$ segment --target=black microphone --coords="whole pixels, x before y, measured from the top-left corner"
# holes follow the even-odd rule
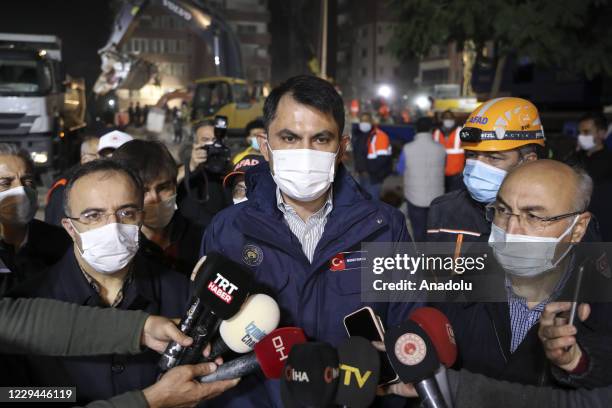
[[[362,337],[357,336],[353,336],[341,343],[337,349],[339,361],[339,367],[340,373],[337,392],[335,398],[335,403],[342,406],[354,408],[365,408],[371,405],[375,397],[379,381],[381,361],[378,351],[372,346],[371,342]]]
[[[162,373],[178,365],[196,363],[201,357],[201,351],[219,326],[221,320],[229,319],[237,313],[247,297],[251,288],[251,278],[248,270],[220,254],[215,252],[211,252],[200,260],[194,269],[195,276],[193,284],[193,297],[190,305],[178,328],[185,334],[193,338],[193,344],[186,348],[175,342],[170,342],[159,362],[159,367]]]
[[[391,364],[403,383],[413,383],[422,402],[422,406],[426,408],[448,408],[434,375],[441,365],[435,347],[426,331],[415,322],[409,320],[393,328],[386,333],[384,342]]]

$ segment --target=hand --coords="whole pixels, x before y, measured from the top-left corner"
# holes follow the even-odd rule
[[[205,384],[200,383],[193,379],[197,377],[209,374],[216,370],[217,365],[213,363],[205,363],[194,365],[185,365],[173,368],[163,375],[159,381],[153,385],[143,390],[145,398],[150,408],[181,407],[192,407],[199,403],[200,401],[213,398],[233,387],[239,382],[239,379],[221,381]]]
[[[571,308],[572,302],[552,302],[547,305],[542,314],[538,331],[538,335],[543,344],[547,358],[554,364],[565,371],[570,372],[576,368],[582,356],[582,351],[580,347],[576,342],[576,336],[577,330],[575,326],[568,324],[568,318],[560,316],[561,313],[568,312]],[[578,318],[582,321],[586,320],[590,313],[590,306],[587,304],[580,304],[577,311]]]
[[[207,151],[201,147],[205,147],[205,143],[194,143],[191,153],[190,166],[190,170],[193,171],[201,164],[206,162],[207,158]]]
[[[400,383],[393,384],[386,386],[382,385],[378,387],[377,392],[377,396],[392,395],[390,394],[397,395],[403,397],[410,398],[414,398],[418,397],[416,390],[412,384],[398,382]],[[371,343],[377,350],[386,353],[384,343],[375,341]]]
[[[141,338],[141,344],[160,353],[164,352],[169,342],[174,341],[185,347],[190,346],[192,342],[192,339],[181,332],[173,321],[164,317],[151,315],[146,319]]]

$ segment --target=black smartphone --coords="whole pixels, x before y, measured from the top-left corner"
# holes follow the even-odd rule
[[[355,336],[359,336],[371,341],[384,341],[384,328],[379,318],[374,312],[372,308],[366,306],[344,317],[344,325],[349,337]],[[379,385],[386,385],[395,383],[399,381],[399,377],[393,369],[386,353],[380,352],[381,367]]]

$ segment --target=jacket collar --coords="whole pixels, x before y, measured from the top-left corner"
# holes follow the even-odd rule
[[[59,285],[69,301],[81,305],[102,306],[103,304],[96,290],[90,285],[77,262],[72,245],[63,257],[54,268],[58,272],[59,278]],[[123,299],[120,309],[143,309],[150,303],[157,303],[154,288],[154,275],[148,270],[149,266],[141,256],[137,254],[132,262],[132,266],[134,269],[133,282],[124,288]]]
[[[283,221],[283,216],[277,205],[276,190],[277,186],[272,177],[267,162],[260,164],[246,173],[247,194],[248,200],[243,211],[239,212],[235,221],[240,231],[247,235],[260,239],[280,248],[298,258],[305,258],[298,241]],[[376,211],[377,207],[350,175],[344,166],[340,164],[337,170],[333,185],[332,197],[333,209],[330,214],[323,234],[315,252],[315,258],[323,260],[335,255],[337,247],[331,248],[331,243],[340,242],[335,239],[357,223],[365,223],[364,228],[360,229],[360,236],[354,235],[355,240],[366,239],[374,230],[387,226],[383,219],[370,219],[369,215]],[[286,245],[289,241],[293,245]],[[343,241],[347,245],[351,244]]]

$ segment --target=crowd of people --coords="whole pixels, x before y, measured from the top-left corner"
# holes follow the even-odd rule
[[[442,113],[439,123],[428,116],[416,119],[414,139],[402,146],[396,161],[390,136],[382,130],[372,114],[363,111],[351,132],[345,131],[344,101],[330,83],[312,76],[296,76],[275,87],[265,101],[263,118],[247,124],[244,150],[224,159],[215,121],[196,122],[189,159],[179,165],[162,142],[135,139],[120,130],[82,140],[80,162],[56,180],[46,196],[45,222],[35,219],[37,204],[33,162],[27,153],[10,144],[0,144],[0,295],[16,316],[0,314],[3,386],[75,386],[79,404],[108,399],[108,406],[190,406],[206,399],[205,406],[236,407],[282,406],[279,382],[252,375],[241,380],[196,385],[192,378],[216,369],[216,363],[179,367],[168,372],[157,383],[159,353],[168,340],[189,341],[165,318],[181,317],[190,303],[190,277],[199,258],[215,251],[245,266],[259,284],[264,285],[280,306],[282,325],[301,327],[310,339],[338,345],[347,336],[342,318],[363,306],[361,295],[361,269],[367,265],[361,243],[452,242],[458,255],[471,242],[488,242],[506,274],[507,303],[431,303],[450,318],[460,358],[453,368],[489,376],[483,384],[498,391],[500,380],[525,385],[587,390],[612,386],[607,363],[612,356],[612,329],[607,302],[581,305],[574,323],[563,317],[569,306],[556,300],[579,265],[571,251],[557,251],[561,244],[605,241],[604,217],[612,175],[612,161],[606,143],[607,123],[601,115],[589,113],[580,119],[576,153],[568,164],[544,157],[546,138],[537,107],[526,99],[507,97],[485,101],[461,124],[450,111]],[[60,328],[70,327],[71,337],[62,332],[47,348],[23,337],[18,321],[45,320]],[[385,327],[398,325],[423,302],[369,303]],[[394,172],[403,177],[404,212],[380,200],[384,180]],[[407,385],[381,390],[380,405],[406,406],[415,392]],[[69,307],[53,301],[127,311],[113,315]],[[519,256],[502,245],[511,242],[533,243],[528,256]],[[349,266],[339,271],[331,262],[340,254]],[[46,327],[31,327],[28,336],[42,336]],[[342,163],[349,153],[353,157],[351,170]],[[606,398],[606,393],[592,393],[588,398]],[[25,304],[23,298],[45,299]],[[174,141],[182,142],[182,126]],[[132,318],[132,326],[120,323]]]

